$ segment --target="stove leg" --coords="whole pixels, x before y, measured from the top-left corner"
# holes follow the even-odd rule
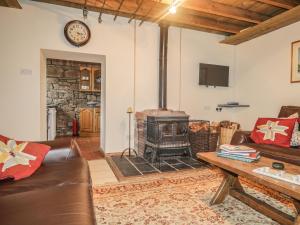
[[[155,149],[153,149],[152,154],[151,162],[152,164],[156,161],[157,155],[157,150]]]
[[[188,147],[188,152],[191,158],[193,157],[192,154],[192,152],[191,147]]]

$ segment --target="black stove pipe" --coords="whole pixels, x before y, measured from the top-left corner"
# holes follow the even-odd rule
[[[168,31],[169,25],[164,23],[160,23],[162,24],[159,24],[160,28],[160,38],[159,57],[159,109],[166,110],[167,110],[167,60],[168,40]]]

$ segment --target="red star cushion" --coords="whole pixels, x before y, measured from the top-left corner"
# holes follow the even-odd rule
[[[32,143],[18,142],[10,141],[9,138],[0,135],[0,180],[6,179],[8,178],[12,178],[16,180],[22,179],[30,176],[39,168],[46,155],[50,149],[50,146],[45,145],[36,143]]]
[[[11,139],[5,136],[1,135],[0,135],[0,141],[4,142],[5,144]]]
[[[290,147],[291,138],[293,133],[295,122],[299,119],[295,118],[290,119],[272,118],[259,118],[256,123],[254,128],[251,134],[251,138],[255,143],[260,144],[271,144],[280,146],[285,147]]]

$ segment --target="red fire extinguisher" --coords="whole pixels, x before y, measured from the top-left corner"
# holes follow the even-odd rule
[[[72,128],[73,136],[78,136],[78,121],[76,117],[76,114],[72,121]]]

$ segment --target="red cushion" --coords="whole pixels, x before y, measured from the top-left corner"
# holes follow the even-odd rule
[[[290,147],[290,143],[295,124],[297,120],[297,118],[290,119],[274,118],[259,118],[256,123],[254,128],[251,134],[251,138],[255,143],[260,144],[271,144],[280,146],[285,147]]]
[[[4,142],[5,144],[11,139],[5,136],[1,135],[0,135],[0,141]]]
[[[18,180],[32,175],[40,166],[46,155],[50,149],[50,146],[45,145],[36,143],[27,143],[25,147],[22,151],[12,151],[8,154],[0,150],[0,180],[9,178],[13,178],[14,180]],[[3,144],[5,140],[7,145],[8,141],[1,135],[0,140]],[[22,159],[21,160],[16,161],[16,159]]]

